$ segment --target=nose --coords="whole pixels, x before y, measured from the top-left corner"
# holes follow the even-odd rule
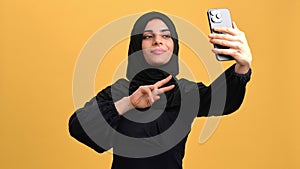
[[[160,36],[155,36],[153,40],[153,45],[162,45],[163,43],[163,41]]]

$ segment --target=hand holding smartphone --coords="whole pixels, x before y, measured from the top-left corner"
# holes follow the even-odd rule
[[[232,28],[232,23],[230,13],[231,12],[227,9],[216,8],[212,9],[209,9],[207,12],[208,19],[211,33],[222,33],[220,32],[216,32],[214,31],[214,27],[228,27]],[[220,54],[216,54],[216,58],[220,61],[233,60],[232,56]],[[228,49],[228,47],[226,47],[219,45],[214,45],[214,48],[224,49]]]

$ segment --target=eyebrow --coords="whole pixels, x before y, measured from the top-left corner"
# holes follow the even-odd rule
[[[162,32],[171,31],[168,29],[164,29],[160,30],[160,32]],[[153,30],[144,30],[144,32],[149,32],[153,33]]]

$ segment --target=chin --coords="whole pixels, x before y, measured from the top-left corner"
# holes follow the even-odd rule
[[[151,56],[145,57],[146,62],[150,65],[153,66],[160,66],[165,64],[168,63],[171,58],[166,58],[165,56],[161,55],[149,55]]]
[[[167,63],[168,62],[153,62],[149,65],[156,66],[161,66]]]

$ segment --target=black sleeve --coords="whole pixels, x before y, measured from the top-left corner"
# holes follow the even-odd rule
[[[243,101],[246,89],[246,84],[250,79],[251,73],[251,69],[245,74],[239,74],[234,71],[235,64],[234,64],[218,77],[210,86],[206,86],[202,83],[197,83],[200,95],[200,106],[198,114],[198,117],[205,116],[217,116],[226,115],[231,113],[235,111],[239,108]]]
[[[113,146],[113,138],[115,130],[119,123],[120,117],[117,111],[111,98],[110,87],[108,87],[97,94],[97,96],[93,98],[88,102],[84,106],[84,107],[77,110],[75,112],[69,119],[69,129],[70,135],[80,142],[88,146],[98,152],[101,153],[109,149]]]

